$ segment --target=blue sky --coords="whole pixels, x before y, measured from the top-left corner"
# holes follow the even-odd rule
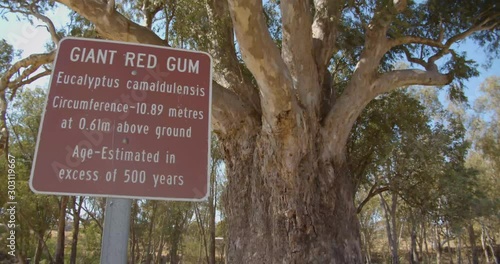
[[[50,36],[46,29],[41,22],[35,22],[33,26],[28,23],[19,21],[14,16],[10,16],[9,22],[0,21],[0,36],[5,39],[16,48],[24,51],[23,56],[28,56],[29,54],[45,52],[45,43],[50,42]],[[471,103],[477,98],[480,85],[486,78],[495,75],[500,76],[500,59],[495,59],[490,67],[487,69],[483,67],[487,62],[486,55],[482,48],[476,45],[471,41],[465,41],[464,43],[453,47],[460,51],[466,51],[469,58],[476,60],[479,66],[480,76],[472,78],[465,83],[466,87],[465,92]],[[65,7],[60,7],[48,15],[53,21],[57,28],[63,28],[69,13]],[[49,81],[48,76],[34,83],[35,85],[46,86]]]

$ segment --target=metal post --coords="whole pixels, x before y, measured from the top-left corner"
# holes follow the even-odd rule
[[[132,199],[116,198],[106,198],[106,204],[104,226],[101,250],[101,264],[127,264],[127,252],[129,236]]]

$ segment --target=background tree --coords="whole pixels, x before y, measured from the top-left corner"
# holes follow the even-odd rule
[[[8,122],[11,135],[9,153],[16,158],[16,199],[19,210],[17,216],[16,239],[21,242],[17,245],[19,254],[18,259],[26,261],[27,258],[31,258],[34,263],[39,263],[44,255],[46,259],[52,259],[54,254],[53,248],[49,246],[47,241],[51,236],[51,230],[57,223],[57,215],[58,211],[57,198],[53,196],[39,196],[32,193],[28,184],[41,115],[44,105],[46,94],[44,90],[39,88],[33,89],[26,89],[18,92],[17,96],[10,102],[16,110],[5,113],[5,118]],[[2,159],[2,166],[0,166],[0,175],[7,175],[5,163],[5,159]],[[5,191],[0,197],[0,204],[5,204],[7,199]],[[3,180],[0,187],[7,191],[7,181]]]

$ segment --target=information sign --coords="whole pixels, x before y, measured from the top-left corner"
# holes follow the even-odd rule
[[[145,199],[184,200],[194,201],[206,199],[208,192],[208,170],[210,147],[211,87],[211,57],[206,53],[155,46],[89,39],[65,38],[60,42],[51,78],[47,101],[39,133],[30,182],[31,189],[38,193],[66,195],[105,196]]]

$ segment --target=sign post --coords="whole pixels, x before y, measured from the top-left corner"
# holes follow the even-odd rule
[[[211,57],[206,53],[154,46],[89,39],[66,38],[60,41],[51,77],[49,92],[40,128],[30,182],[31,189],[37,193],[49,194],[112,197],[107,203],[104,234],[111,233],[110,241],[125,240],[125,260],[128,235],[131,199],[147,199],[193,201],[205,200],[209,193],[209,173],[211,97]],[[109,226],[126,226],[120,233],[126,232],[126,237],[115,237]],[[112,259],[113,263],[122,263],[117,259]]]
[[[130,228],[130,218],[132,199],[120,198],[107,198],[106,202],[105,217],[102,240],[101,253],[101,264],[127,263],[127,250]]]

